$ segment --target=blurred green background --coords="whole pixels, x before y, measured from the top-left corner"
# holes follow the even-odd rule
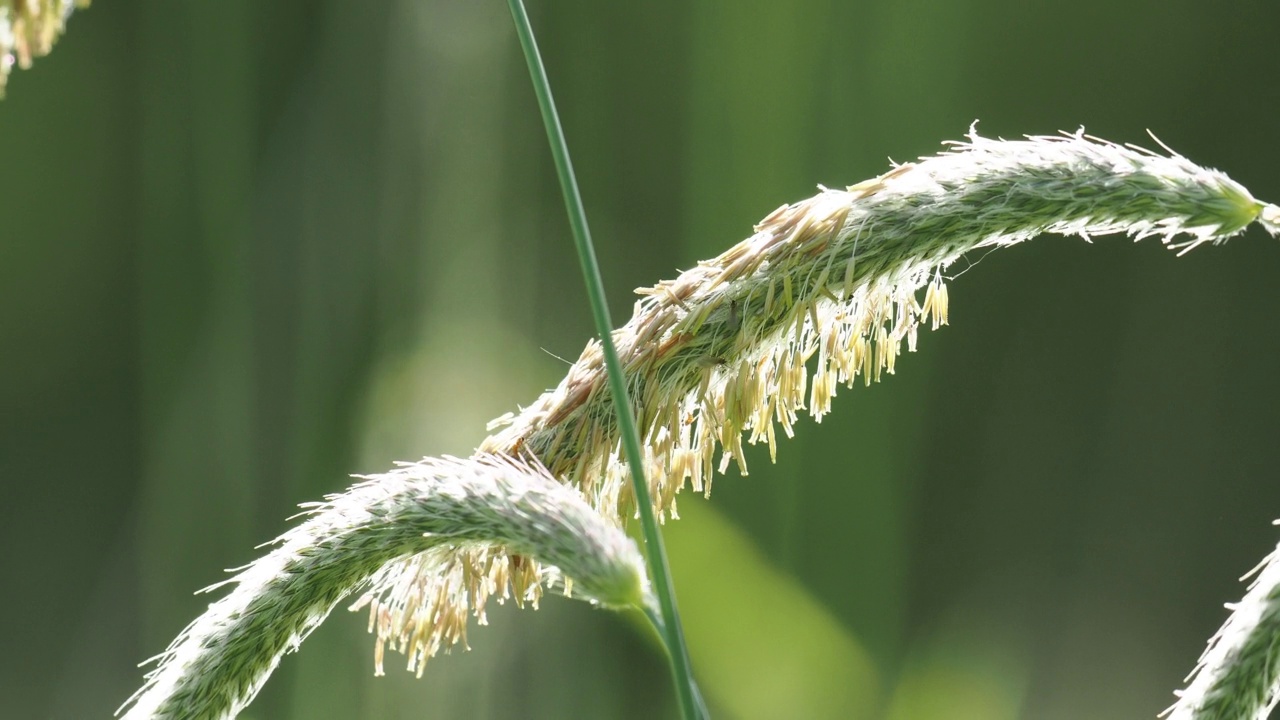
[[[13,77],[0,110],[0,542],[0,717],[105,718],[141,683],[136,663],[157,653],[210,599],[191,594],[256,556],[253,546],[282,532],[297,504],[346,487],[347,476],[427,454],[466,454],[485,435],[484,423],[555,384],[592,330],[533,94],[501,0],[100,1],[74,16],[56,52]],[[685,495],[667,536],[696,671],[717,718],[1148,719],[1164,708],[1242,587],[1236,579],[1275,545],[1280,457],[1280,318],[1275,311],[1280,246],[1255,228],[1228,245],[1176,258],[1153,241],[1044,239],[953,268],[951,327],[929,334],[883,385],[843,393],[822,425],[806,421],[773,466],[756,451],[751,476],[719,478],[711,503]],[[1264,199],[1277,200],[1280,5],[1266,2],[965,0],[611,3],[564,0],[530,6],[562,113],[619,324],[631,307],[630,289],[669,277],[737,241],[778,204],[872,176],[961,136],[976,117],[992,137],[1074,130],[1152,146],[1145,128],[1193,160],[1224,169]],[[537,613],[505,608],[470,634],[473,651],[435,659],[421,682],[390,664],[376,680],[364,618],[339,612],[279,669],[244,718],[672,718],[676,710],[661,652],[638,620],[551,597]]]

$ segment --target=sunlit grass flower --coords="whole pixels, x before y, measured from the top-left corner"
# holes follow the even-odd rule
[[[627,382],[648,450],[646,473],[659,510],[675,512],[675,495],[684,485],[709,493],[713,470],[725,471],[730,463],[747,472],[741,441],[765,442],[775,454],[778,430],[789,437],[802,410],[820,421],[840,385],[870,382],[894,371],[902,349],[915,350],[919,325],[946,325],[949,301],[944,270],[967,251],[1015,244],[1046,232],[1089,237],[1122,232],[1139,239],[1152,235],[1179,251],[1228,238],[1261,218],[1273,232],[1276,209],[1254,200],[1245,189],[1221,173],[1199,167],[1179,155],[1164,156],[1075,134],[1013,141],[988,140],[974,134],[945,153],[898,166],[877,178],[778,208],[755,227],[755,234],[712,260],[701,262],[675,279],[642,289],[631,320],[612,334],[627,372]],[[498,420],[507,426],[481,443],[482,452],[528,454],[540,459],[555,475],[579,486],[602,513],[623,518],[631,502],[598,343],[591,342],[560,384],[519,413]]]
[[[1204,243],[1224,241],[1257,220],[1274,235],[1280,209],[1260,202],[1224,174],[1200,167],[1174,152],[1167,156],[1074,134],[1012,141],[984,139],[972,132],[966,142],[952,143],[949,152],[897,166],[879,177],[778,208],[756,226],[754,235],[673,279],[641,290],[631,319],[613,334],[644,444],[646,478],[659,516],[676,515],[676,495],[685,486],[709,496],[713,474],[734,466],[747,473],[743,442],[766,443],[775,457],[779,430],[789,438],[802,412],[820,421],[840,386],[869,383],[895,371],[902,350],[915,351],[921,324],[936,329],[948,321],[947,267],[969,251],[1015,244],[1048,232],[1090,238],[1119,232],[1136,238],[1154,237],[1182,254]],[[635,508],[598,341],[591,341],[559,385],[519,412],[496,419],[478,451],[538,458],[557,477],[578,487],[601,513],[622,522]]]
[[[426,660],[439,649],[464,640],[469,610],[483,617],[486,600],[494,595],[536,602],[541,586],[573,578],[573,594],[611,607],[645,607],[650,601],[644,561],[631,539],[593,511],[573,489],[555,481],[540,466],[503,457],[425,459],[373,477],[306,510],[307,520],[278,539],[274,550],[209,591],[228,584],[234,588],[185,629],[164,653],[131,703],[124,718],[231,718],[255,696],[284,653],[296,648],[339,602],[361,588],[370,588],[360,603],[371,605],[371,623],[379,629],[378,670],[385,642],[410,653],[408,667],[420,673]],[[450,551],[465,546],[465,555]]]
[[[88,7],[90,0],[0,0],[0,97],[3,97],[8,74],[15,63],[24,70],[30,67],[34,58],[48,54],[59,36],[64,32],[66,21],[75,7]]]
[[[1280,597],[1280,547],[1276,547],[1246,578],[1256,574],[1245,597],[1238,603],[1226,606],[1233,612],[1222,628],[1214,635],[1196,667],[1185,690],[1177,692],[1178,700],[1165,714],[1169,720],[1267,720],[1280,698]]]
[[[766,443],[774,456],[779,432],[790,437],[802,412],[821,421],[838,389],[894,373],[902,349],[915,350],[921,324],[936,329],[948,321],[947,267],[968,252],[1022,242],[1040,234],[1153,236],[1181,252],[1236,235],[1256,220],[1275,235],[1280,209],[1257,201],[1235,181],[1175,154],[1165,156],[1076,134],[1011,141],[983,139],[974,133],[942,154],[895,167],[877,178],[780,207],[759,223],[751,237],[672,279],[642,290],[631,319],[613,334],[645,448],[645,473],[659,517],[676,514],[676,494],[686,486],[709,495],[713,473],[747,468],[742,442]],[[190,703],[215,701],[230,712],[248,702],[283,653],[299,643],[346,594],[367,588],[353,609],[369,608],[379,672],[386,647],[408,654],[408,668],[420,673],[427,658],[463,640],[469,615],[483,620],[486,601],[496,595],[536,604],[543,587],[562,580],[566,591],[609,605],[649,605],[643,561],[618,528],[636,509],[608,390],[600,344],[592,341],[558,386],[524,409],[496,420],[472,460],[428,460],[374,477],[319,506],[269,554],[232,579],[235,589],[190,626],[166,652],[127,717],[177,717]]]

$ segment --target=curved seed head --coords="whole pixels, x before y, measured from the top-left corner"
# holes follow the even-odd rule
[[[1280,698],[1280,547],[1276,547],[1246,578],[1256,574],[1245,596],[1239,603],[1227,606],[1232,612],[1225,624],[1211,639],[1193,672],[1185,689],[1177,692],[1178,701],[1161,715],[1169,720],[1266,720]]]
[[[919,325],[937,328],[949,320],[945,269],[968,251],[1019,243],[1041,234],[1154,236],[1179,252],[1227,239],[1257,220],[1274,235],[1280,227],[1280,209],[1257,201],[1237,182],[1175,154],[1165,156],[1076,134],[1013,141],[991,140],[971,135],[942,154],[898,166],[879,177],[779,208],[759,223],[751,237],[673,279],[642,290],[631,320],[614,334],[645,445],[646,474],[659,516],[676,515],[676,495],[685,485],[709,494],[713,472],[734,463],[746,473],[742,442],[766,442],[774,454],[778,431],[790,437],[801,411],[821,421],[838,389],[894,373],[902,349],[915,350]],[[640,554],[617,526],[634,508],[598,344],[591,342],[560,384],[519,413],[498,419],[473,459],[429,459],[378,475],[310,509],[311,518],[279,539],[277,548],[231,580],[235,588],[193,623],[163,655],[126,717],[228,717],[250,700],[285,651],[295,647],[348,594],[367,587],[353,609],[369,608],[379,671],[386,646],[407,653],[409,669],[418,671],[440,648],[464,641],[469,614],[484,622],[485,603],[493,597],[537,604],[544,587],[559,585],[565,591],[608,606],[653,605]]]
[[[753,236],[669,281],[642,289],[631,320],[614,334],[646,448],[646,473],[658,511],[676,513],[675,494],[685,486],[709,494],[713,473],[734,465],[747,472],[742,440],[766,443],[774,454],[779,433],[790,437],[801,412],[821,421],[839,387],[867,383],[895,372],[902,349],[915,350],[919,325],[936,329],[948,321],[949,297],[945,283],[947,267],[970,250],[1016,244],[1041,234],[1153,236],[1182,254],[1201,244],[1222,242],[1256,220],[1274,234],[1280,226],[1280,209],[1260,202],[1224,174],[1198,166],[1174,152],[1167,156],[1074,134],[1010,141],[985,139],[972,132],[965,142],[953,143],[947,152],[898,166],[879,177],[778,208],[756,226]],[[517,415],[501,418],[503,427],[480,445],[485,452],[532,452],[557,476],[573,481],[602,513],[623,518],[633,510],[627,468],[622,459],[598,343],[589,343],[563,381]]]
[[[295,648],[345,597],[367,585],[379,635],[378,656],[387,641],[409,652],[412,670],[441,648],[463,640],[469,613],[483,614],[485,600],[494,594],[528,596],[538,584],[571,577],[583,598],[612,606],[644,605],[650,597],[643,559],[632,541],[614,524],[594,512],[574,489],[556,481],[539,465],[502,457],[480,456],[468,459],[431,458],[373,477],[308,509],[309,519],[276,540],[275,549],[225,582],[234,588],[196,620],[160,655],[144,686],[127,704],[126,718],[230,718],[250,702],[285,653]]]

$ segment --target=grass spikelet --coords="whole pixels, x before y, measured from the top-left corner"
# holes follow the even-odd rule
[[[33,58],[48,55],[55,42],[65,30],[66,22],[74,8],[87,8],[91,0],[0,0],[0,98],[3,98],[8,75],[15,62],[22,69],[30,69]]]
[[[1177,692],[1178,701],[1161,716],[1172,720],[1266,720],[1280,698],[1280,545],[1243,579],[1256,574],[1244,598],[1237,604],[1227,606],[1232,613],[1224,625],[1213,637],[1189,679],[1187,689]]]
[[[676,495],[686,486],[709,497],[714,473],[748,469],[742,442],[765,442],[775,457],[779,430],[790,438],[803,411],[820,421],[841,385],[869,384],[895,372],[903,346],[914,352],[920,325],[936,329],[948,323],[947,267],[969,251],[1012,245],[1046,233],[1091,237],[1110,234],[1155,238],[1181,254],[1203,244],[1221,242],[1258,220],[1274,236],[1280,209],[1258,201],[1225,174],[1198,166],[1174,152],[1167,156],[1074,133],[1012,141],[985,139],[971,131],[966,141],[952,143],[945,153],[896,166],[882,176],[778,208],[754,227],[755,233],[719,256],[652,287],[640,288],[631,320],[613,333],[645,449],[645,474],[659,518],[677,514]],[[598,341],[590,341],[560,384],[521,411],[494,420],[479,452],[537,457],[557,477],[578,487],[601,514],[622,520],[636,511]],[[422,578],[423,593],[434,578]]]
[[[285,652],[295,649],[338,603],[362,587],[370,588],[356,605],[369,607],[371,628],[378,632],[377,656],[379,673],[385,644],[409,654],[408,668],[420,673],[427,658],[464,640],[469,614],[482,617],[487,600],[514,593],[518,601],[536,601],[539,588],[572,576],[575,596],[609,606],[647,606],[650,601],[644,561],[635,545],[622,531],[593,511],[573,489],[555,481],[540,466],[501,457],[425,459],[373,477],[306,509],[307,520],[275,541],[275,549],[214,588],[229,584],[235,587],[186,628],[162,655],[142,688],[127,704],[126,718],[230,718],[251,701]]]
[[[1166,156],[1097,140],[1080,133],[1004,142],[971,135],[943,154],[900,165],[880,177],[780,207],[755,226],[755,234],[724,253],[653,287],[641,288],[631,320],[612,334],[626,371],[634,409],[649,447],[646,469],[660,513],[674,512],[676,493],[686,485],[709,494],[713,470],[748,472],[741,441],[765,442],[774,454],[778,430],[790,437],[802,411],[821,421],[839,387],[871,382],[896,371],[900,352],[914,350],[920,324],[935,329],[948,323],[949,299],[943,271],[967,251],[1016,244],[1046,232],[1089,237],[1122,232],[1137,239],[1153,236],[1182,253],[1204,243],[1223,241],[1259,218],[1274,232],[1275,206],[1264,205],[1224,174],[1199,167],[1179,155]],[[601,513],[625,518],[632,504],[609,400],[599,345],[592,341],[562,381],[480,445],[485,453],[526,452],[538,458],[556,475],[578,485]]]

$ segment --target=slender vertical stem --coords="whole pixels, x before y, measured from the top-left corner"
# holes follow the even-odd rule
[[[613,328],[583,206],[563,133],[545,71],[522,0],[508,0],[531,76],[550,144],[597,331],[601,340],[610,389],[617,413],[625,452],[628,461],[656,595],[660,604],[661,617],[646,613],[663,637],[666,644],[683,716],[688,720],[706,717],[694,684],[664,547],[658,528],[644,473],[640,441],[633,412],[627,394],[623,373],[611,333]]]

